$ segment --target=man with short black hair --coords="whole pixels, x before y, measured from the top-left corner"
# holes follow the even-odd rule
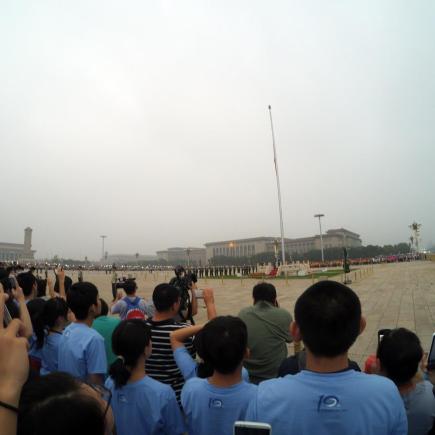
[[[126,294],[124,298],[121,290],[118,291],[115,304],[112,306],[111,311],[112,314],[119,314],[121,320],[125,320],[130,313],[136,312],[140,312],[148,317],[152,316],[154,312],[154,308],[152,304],[147,302],[142,298],[141,298],[136,295],[137,289],[137,284],[135,279],[127,279],[123,284],[123,288]]]
[[[180,398],[181,390],[184,384],[184,378],[176,363],[174,358],[170,340],[170,333],[175,330],[189,326],[187,323],[179,322],[175,320],[180,308],[180,292],[175,286],[164,283],[156,286],[152,296],[155,312],[152,318],[148,319],[147,323],[151,328],[151,333],[152,351],[151,355],[146,361],[146,373],[156,380],[169,385],[173,388],[176,394],[177,400],[180,404]],[[195,355],[191,337],[185,343],[185,347],[194,358]]]
[[[94,284],[88,282],[74,283],[67,293],[67,302],[68,306],[74,314],[76,320],[66,327],[63,333],[63,338],[59,347],[59,353],[58,370],[69,373],[73,376],[85,381],[95,384],[102,384],[104,375],[107,373],[107,362],[104,339],[96,330],[92,329],[92,325],[95,318],[100,314],[101,304],[98,294],[98,290]]]
[[[17,275],[16,279],[23,292],[25,299],[26,303],[35,298],[37,293],[37,287],[38,289],[37,281],[36,277],[30,272],[24,272]]]
[[[303,340],[306,348],[306,369],[297,374],[263,382],[259,385],[256,397],[250,404],[246,419],[272,424],[273,435],[286,435],[290,433],[301,435],[343,434],[350,435],[407,435],[407,423],[405,410],[396,386],[389,379],[379,376],[365,374],[349,369],[348,351],[365,327],[365,320],[362,316],[359,298],[351,289],[337,282],[331,281],[322,281],[308,288],[298,299],[295,306],[295,319],[291,328],[294,339],[298,341]]]
[[[405,406],[408,422],[408,433],[414,435],[426,435],[432,428],[434,424],[435,414],[435,399],[433,391],[433,386],[429,381],[425,381],[418,377],[419,365],[423,357],[423,350],[419,339],[415,333],[404,328],[399,328],[391,331],[387,334],[385,334],[378,347],[377,355],[380,373],[386,376],[396,384]]]
[[[250,356],[244,361],[244,365],[248,371],[250,376],[250,381],[256,384],[264,380],[277,377],[279,367],[281,363],[287,356],[287,344],[293,340],[290,334],[290,325],[292,321],[292,316],[288,311],[278,306],[276,289],[272,284],[263,282],[254,286],[253,291],[253,306],[245,308],[240,311],[239,316],[247,325],[248,333],[248,347],[250,350]]]

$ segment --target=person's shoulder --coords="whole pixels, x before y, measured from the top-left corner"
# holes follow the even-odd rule
[[[281,395],[285,397],[289,397],[295,394],[297,395],[298,388],[296,387],[293,388],[293,385],[297,384],[296,376],[292,375],[287,375],[280,378],[276,378],[263,381],[258,384],[257,389],[258,396],[260,397],[265,395],[269,397],[277,397]]]
[[[145,376],[141,381],[141,386],[146,386],[147,389],[151,389],[154,393],[167,398],[171,398],[174,397],[175,399],[175,394],[171,386],[158,381],[158,380],[154,379],[150,376]]]
[[[112,316],[102,316],[98,318],[95,320],[101,319],[100,322],[108,324],[117,326],[121,321],[122,320],[118,317]]]
[[[104,341],[104,337],[98,331],[90,327],[83,330],[85,335],[87,335],[90,339],[98,341]]]
[[[258,385],[254,384],[251,383],[244,380],[239,384],[239,388],[249,394],[253,394],[257,392],[258,388]]]
[[[114,387],[114,383],[113,379],[109,376],[109,378],[108,376],[104,384],[104,385],[107,389],[112,390]]]
[[[400,397],[398,391],[397,386],[391,380],[384,376],[373,374],[368,374],[352,370],[352,376],[353,382],[349,383],[349,389],[353,389],[355,394],[368,395],[373,398],[380,396],[390,395],[390,397]]]
[[[191,378],[185,382],[183,389],[183,391],[194,391],[199,389],[203,389],[207,384],[207,379],[200,378],[196,377]]]
[[[253,311],[254,307],[255,306],[247,306],[249,307],[245,307],[240,310],[238,316],[240,317],[249,313]]]

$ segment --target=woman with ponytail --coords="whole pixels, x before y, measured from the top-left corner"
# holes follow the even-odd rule
[[[142,319],[123,320],[116,328],[112,335],[112,348],[117,360],[110,366],[108,378],[105,385],[112,393],[111,405],[113,410],[118,435],[143,434],[162,434],[179,435],[185,433],[185,428],[182,416],[173,389],[168,385],[161,383],[146,375],[145,368],[145,361],[151,353],[151,331]]]
[[[35,318],[34,325],[34,330],[36,338],[36,348],[40,350],[41,362],[40,374],[45,375],[58,370],[58,353],[59,345],[63,337],[62,334],[67,322],[68,308],[66,301],[61,298],[57,297],[49,300],[45,303],[42,309]]]

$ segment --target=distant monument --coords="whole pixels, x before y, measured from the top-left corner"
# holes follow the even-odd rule
[[[33,244],[31,243],[32,237],[32,228],[28,227],[24,229],[24,244],[10,243],[4,242],[0,242],[0,261],[11,261],[34,262],[34,254],[36,251],[31,249]]]

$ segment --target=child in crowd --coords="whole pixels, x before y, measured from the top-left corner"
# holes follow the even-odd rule
[[[423,350],[419,339],[415,333],[404,328],[397,328],[384,335],[378,346],[377,355],[379,372],[389,378],[396,384],[404,403],[407,415],[408,425],[408,434],[415,435],[426,435],[433,428],[435,419],[435,399],[433,389],[433,385],[428,381],[424,381],[419,371],[419,366],[423,356]]]
[[[331,281],[321,281],[308,288],[297,300],[295,306],[295,320],[292,324],[291,332],[295,341],[303,341],[306,349],[306,369],[295,375],[288,375],[282,378],[268,380],[259,384],[256,396],[250,404],[246,420],[270,423],[273,435],[286,435],[290,433],[301,435],[324,434],[369,435],[405,435],[407,431],[407,421],[404,407],[397,389],[393,382],[383,377],[356,372],[349,367],[348,350],[365,328],[365,320],[361,314],[361,306],[358,296],[349,288],[337,282]]]
[[[189,435],[226,435],[232,433],[234,422],[238,420],[245,420],[248,404],[254,397],[257,389],[255,385],[242,381],[242,367],[243,359],[248,355],[246,326],[242,320],[236,317],[228,316],[221,316],[213,319],[205,325],[195,338],[195,347],[202,360],[198,372],[204,371],[209,376],[204,379],[194,377],[188,380],[182,389],[181,401],[186,417]]]
[[[26,383],[23,387],[19,403],[18,424],[17,435],[112,435],[114,424],[112,411],[110,405],[110,392],[100,385],[96,386],[84,383],[66,373],[53,373]]]
[[[147,302],[143,299],[137,296],[136,295],[137,289],[137,285],[135,279],[127,279],[123,284],[123,288],[126,294],[124,298],[121,290],[119,290],[117,294],[116,303],[112,306],[111,313],[114,314],[119,314],[121,320],[125,320],[130,313],[134,311],[139,311],[148,317],[152,317],[154,310],[153,304]]]
[[[92,283],[86,282],[82,282],[73,284],[67,294],[67,302],[69,307],[75,316],[75,321],[65,328],[64,335],[59,347],[59,355],[58,370],[66,372],[82,380],[87,381],[93,384],[102,384],[104,376],[107,371],[107,361],[104,343],[104,339],[98,332],[91,328],[93,322],[100,312],[100,301],[98,295],[98,290]]]
[[[36,348],[40,350],[41,365],[40,374],[45,375],[58,370],[58,362],[59,346],[63,336],[62,334],[67,322],[68,307],[66,301],[61,298],[57,297],[46,301],[41,311],[35,320],[34,328],[36,337]]]
[[[151,334],[150,329],[143,320],[133,319],[121,322],[114,331],[112,337],[112,348],[118,358],[111,366],[109,372],[110,377],[106,381],[105,385],[112,393],[111,403],[114,415],[118,435],[143,434],[156,434],[179,435],[185,432],[183,420],[174,392],[170,386],[161,383],[146,375],[145,368],[145,360],[151,353]]]

